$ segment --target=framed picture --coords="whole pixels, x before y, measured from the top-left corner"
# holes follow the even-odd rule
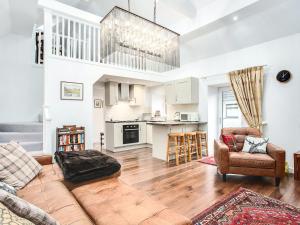
[[[71,82],[61,81],[61,100],[83,100],[83,83],[79,83]]]
[[[94,108],[103,108],[103,101],[100,99],[94,99]]]

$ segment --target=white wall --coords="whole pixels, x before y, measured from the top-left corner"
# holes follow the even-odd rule
[[[20,36],[18,35],[10,34],[0,38],[0,97],[0,104],[1,108],[0,113],[0,122],[19,122],[38,121],[38,115],[42,112],[43,98],[43,68],[38,66],[34,65],[33,56],[34,50],[31,37]]]
[[[104,107],[102,108],[93,108],[93,122],[94,128],[93,134],[94,138],[93,142],[96,143],[100,142],[100,134],[101,132],[105,132],[105,122],[104,111]],[[93,90],[93,94],[94,100],[97,99],[102,99],[104,102],[105,89],[104,85],[94,85]]]
[[[45,105],[48,109],[49,118],[44,117],[44,151],[51,153],[55,151],[56,136],[55,135],[56,128],[66,124],[75,124],[79,126],[85,126],[86,130],[86,148],[93,148],[93,144],[96,139],[96,135],[101,130],[96,130],[94,119],[94,83],[104,75],[108,75],[132,78],[137,79],[144,79],[150,81],[159,82],[165,79],[163,76],[154,74],[152,73],[148,74],[144,72],[133,71],[100,64],[88,63],[75,61],[59,57],[46,55],[44,69],[45,74],[44,85],[45,83],[44,98]],[[60,100],[60,82],[63,81],[83,83],[84,87],[84,97],[83,101]],[[101,125],[97,125],[99,129],[101,129]]]
[[[187,75],[192,76],[203,75],[209,77],[218,74],[225,74],[230,71],[257,65],[267,65],[265,73],[265,85],[263,105],[263,120],[267,122],[265,129],[264,135],[270,137],[270,141],[280,146],[284,147],[287,151],[287,158],[290,167],[293,167],[293,153],[299,149],[300,143],[300,120],[299,116],[300,112],[300,106],[299,102],[300,96],[300,68],[299,64],[300,52],[300,33],[247,48],[192,63],[184,67],[179,71],[173,71],[172,73],[177,75],[177,77],[183,77]],[[292,79],[288,83],[284,84],[279,83],[276,79],[276,74],[283,69],[289,69],[293,75]],[[223,77],[219,79],[224,79],[224,75]]]

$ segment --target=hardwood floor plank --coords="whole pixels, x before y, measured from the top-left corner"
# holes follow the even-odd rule
[[[152,157],[152,153],[150,148],[142,148],[144,149],[133,150],[115,153],[107,152],[106,153],[116,158],[122,164],[122,171],[120,179],[126,183],[133,186],[138,189],[145,192],[154,199],[167,206],[177,212],[190,218],[196,215],[218,201],[222,199],[228,194],[237,190],[241,187],[246,188],[270,197],[278,199],[296,206],[300,208],[300,181],[295,181],[292,176],[287,176],[283,179],[279,188],[274,186],[274,178],[233,175],[228,175],[227,182],[223,182],[221,177],[217,172],[215,166],[205,164],[195,161],[190,162],[176,166],[173,165],[169,166],[163,161]]]

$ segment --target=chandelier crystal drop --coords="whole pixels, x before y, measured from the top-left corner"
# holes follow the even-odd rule
[[[179,38],[180,35],[166,28],[146,19],[119,7],[115,6],[101,21],[101,33],[100,37],[101,43],[101,59],[103,63],[118,65],[140,70],[160,72],[168,71],[180,67]]]

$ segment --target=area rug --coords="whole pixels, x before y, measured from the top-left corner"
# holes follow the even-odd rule
[[[263,225],[300,225],[300,209],[278,200],[267,197],[247,189],[241,188],[239,190],[227,196],[223,199],[193,218],[192,220],[194,225]]]
[[[216,165],[216,164],[215,160],[213,156],[207,156],[209,157],[205,157],[199,160],[198,162],[199,162],[211,165]]]

